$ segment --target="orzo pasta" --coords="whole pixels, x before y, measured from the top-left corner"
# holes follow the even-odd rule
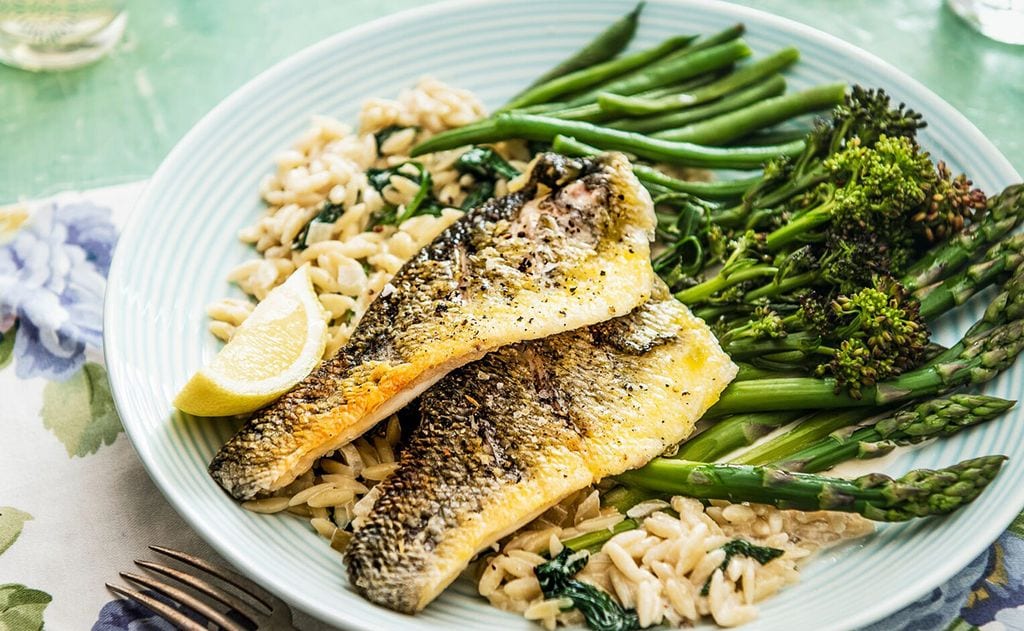
[[[394,100],[370,99],[361,109],[358,131],[330,117],[314,116],[311,128],[276,158],[276,169],[261,181],[259,191],[267,206],[265,215],[238,235],[260,255],[234,268],[227,278],[257,302],[306,262],[320,299],[330,318],[325,356],[330,357],[345,343],[369,305],[406,261],[462,215],[461,207],[476,180],[454,167],[464,149],[431,154],[414,162],[408,154],[414,144],[438,132],[471,123],[485,115],[481,103],[470,93],[426,78]],[[481,558],[473,569],[479,593],[496,606],[553,628],[557,623],[578,624],[584,620],[566,599],[545,599],[533,569],[561,551],[566,539],[613,528],[627,518],[638,520],[638,528],[616,534],[592,555],[579,578],[606,591],[622,606],[635,609],[641,625],[688,625],[710,615],[721,626],[739,625],[756,617],[756,604],[798,578],[798,562],[822,547],[871,532],[870,523],[855,514],[786,511],[764,506],[700,501],[682,497],[641,503],[626,514],[601,505],[601,491],[587,488],[559,503]],[[370,433],[334,451],[276,495],[243,503],[246,509],[261,513],[287,512],[309,519],[312,528],[341,552],[377,497],[377,484],[394,470],[403,428],[394,415]],[[253,300],[226,298],[208,307],[211,333],[226,341],[253,310]],[[781,556],[764,564],[740,555],[727,560],[722,545],[736,539],[781,550]],[[412,216],[396,224],[377,221],[382,212],[401,218],[420,193],[424,181],[440,207],[434,213]],[[499,143],[495,149],[518,170],[524,170],[531,154],[519,143]],[[493,194],[505,195],[509,182],[498,178]],[[394,170],[383,183],[372,180],[383,169]],[[703,173],[679,170],[675,174],[698,179]]]

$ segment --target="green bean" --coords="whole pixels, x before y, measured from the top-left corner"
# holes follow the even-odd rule
[[[702,38],[696,41],[686,52],[695,52],[723,44],[739,38],[745,33],[745,26],[741,23],[737,23],[711,35]]]
[[[762,101],[751,106],[676,129],[658,132],[652,135],[658,139],[682,142],[690,142],[705,145],[721,145],[745,136],[755,131],[781,122],[802,114],[832,107],[843,102],[847,86],[844,82],[815,87],[801,92],[784,95]]]
[[[752,104],[781,94],[785,91],[786,83],[783,75],[777,75],[743,90],[728,95],[714,102],[679,111],[656,116],[632,119],[620,119],[605,124],[616,129],[646,133],[677,128],[691,123],[734,111]]]
[[[596,155],[601,153],[600,149],[579,141],[576,138],[559,134],[554,137],[551,144],[552,151],[561,154],[574,157],[584,157]]]
[[[559,107],[543,110],[543,112],[529,112],[533,113],[543,113],[547,115],[568,120],[579,120],[591,122],[601,122],[615,118],[613,114],[603,111],[597,103],[588,104],[569,108],[563,104]],[[714,81],[731,69],[731,65],[724,67],[720,73],[705,73],[676,85],[656,88],[643,92],[638,95],[647,98],[661,98],[685,90],[694,89]]]
[[[652,185],[671,191],[688,193],[704,199],[730,199],[740,197],[755,184],[761,180],[760,176],[733,180],[711,181],[688,181],[674,178],[646,165],[633,164],[633,172],[648,189]],[[581,142],[571,137],[559,135],[552,140],[552,150],[565,155],[576,156],[590,156],[600,154],[601,150]]]
[[[756,132],[729,143],[726,146],[733,144],[749,146],[759,146],[784,143],[805,137],[808,131],[805,127],[792,129],[772,129]]]
[[[706,73],[672,85],[656,88],[639,93],[635,96],[641,96],[647,98],[659,98],[683,91],[693,90],[709,84],[727,75],[732,70],[732,66],[727,66],[722,69],[713,73]]]
[[[559,134],[572,137],[605,150],[625,151],[650,160],[695,167],[753,169],[780,155],[794,155],[803,149],[802,141],[777,146],[752,148],[744,147],[721,148],[707,147],[691,143],[670,141],[598,126],[583,122],[562,120],[545,116],[510,113],[504,113],[477,124],[440,133],[413,148],[413,156],[470,144],[492,143],[512,138],[549,142]]]
[[[518,107],[513,110],[519,113],[526,113],[539,114],[551,112],[564,108],[564,104],[560,103],[539,103],[518,108]],[[503,111],[503,109],[496,112],[497,113]]]
[[[727,41],[704,47],[699,42],[665,57],[647,66],[639,68],[607,83],[600,84],[569,101],[568,105],[573,107],[595,102],[599,92],[606,92],[623,95],[631,95],[656,87],[667,85],[728,64],[749,55],[751,51],[743,41],[734,36]],[[711,60],[717,64],[710,64]]]
[[[585,89],[651,63],[673,52],[685,47],[694,40],[695,36],[680,36],[671,38],[652,48],[633,54],[581,69],[533,86],[512,99],[498,111],[506,111],[551,101],[551,99]]]
[[[538,85],[573,72],[602,62],[614,57],[626,47],[632,39],[637,27],[640,15],[645,3],[640,1],[632,11],[611,24],[581,49],[553,68],[536,79],[530,87]]]
[[[634,172],[640,180],[647,184],[653,184],[662,186],[672,191],[688,193],[707,200],[726,199],[738,198],[753,186],[763,179],[760,175],[751,177],[728,180],[704,181],[687,181],[669,176],[654,168],[643,165],[634,165]]]
[[[692,92],[675,94],[659,98],[647,98],[606,93],[599,94],[597,98],[598,104],[603,111],[630,116],[638,116],[662,113],[690,107],[713,100],[755,83],[782,70],[796,62],[800,56],[797,50],[791,46],[741,68],[721,79]]]

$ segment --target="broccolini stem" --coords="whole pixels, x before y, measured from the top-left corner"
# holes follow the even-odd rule
[[[784,225],[768,234],[765,239],[765,245],[771,251],[777,251],[807,233],[821,226],[830,221],[835,204],[830,200],[794,218]]]
[[[744,294],[743,300],[746,302],[753,302],[762,298],[769,298],[791,293],[794,290],[813,284],[821,278],[821,274],[816,270],[806,272],[786,277],[776,282],[772,282],[750,291]]]
[[[835,349],[828,347],[823,347],[821,337],[808,331],[797,331],[779,339],[745,339],[741,337],[737,339],[729,339],[728,334],[722,336],[723,348],[733,359],[744,360],[767,355],[797,351],[805,355],[818,354],[833,354]]]
[[[760,176],[727,180],[699,181],[686,181],[666,175],[654,168],[636,163],[632,169],[642,183],[662,186],[672,191],[687,193],[706,200],[731,199],[740,197],[750,187],[760,181]]]
[[[773,209],[792,197],[810,189],[828,179],[828,170],[819,164],[816,168],[797,175],[778,188],[765,192],[760,191],[760,185],[751,189],[746,195],[742,203],[734,207],[726,209],[715,214],[715,222],[724,227],[741,227],[754,210],[762,210]]]
[[[675,294],[675,298],[688,305],[698,303],[725,289],[747,281],[768,276],[773,276],[778,273],[778,268],[768,265],[749,265],[728,273],[721,273],[699,284],[680,291]]]

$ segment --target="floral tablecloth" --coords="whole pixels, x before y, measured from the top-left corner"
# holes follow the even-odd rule
[[[154,488],[123,432],[112,401],[102,355],[102,308],[105,280],[119,231],[144,183],[139,183],[0,208],[0,631],[68,630],[139,631],[172,629],[143,608],[118,600],[103,587],[105,582],[120,582],[118,571],[132,571],[133,559],[154,557],[146,545],[163,544],[213,559],[218,558],[181,519]],[[989,549],[951,580],[906,609],[873,626],[872,630],[1024,630],[1024,520],[1021,516]],[[297,626],[308,631],[325,627],[298,613]]]

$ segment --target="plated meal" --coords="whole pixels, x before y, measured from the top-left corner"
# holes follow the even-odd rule
[[[1000,452],[951,460],[938,468],[852,475],[843,467],[998,421],[1015,402],[976,389],[1012,366],[1024,343],[1024,238],[1012,234],[1024,217],[1024,185],[984,192],[919,143],[928,120],[873,86],[828,83],[788,92],[785,72],[801,63],[795,47],[753,55],[740,24],[712,33],[680,33],[646,48],[624,52],[644,16],[641,4],[492,114],[467,90],[426,77],[391,100],[368,94],[354,128],[325,115],[276,159],[276,169],[258,184],[267,211],[238,235],[256,254],[227,274],[244,294],[208,305],[209,332],[227,344],[179,391],[173,405],[196,417],[235,416],[242,421],[209,462],[209,476],[247,511],[305,520],[324,540],[322,555],[336,555],[337,576],[370,602],[410,615],[422,611],[458,580],[492,604],[553,629],[559,624],[623,630],[654,626],[741,625],[756,619],[760,604],[794,583],[820,550],[870,536],[876,522],[942,519],[980,496],[1006,461]],[[987,305],[980,317],[943,344],[930,333],[935,321],[973,298]]]

